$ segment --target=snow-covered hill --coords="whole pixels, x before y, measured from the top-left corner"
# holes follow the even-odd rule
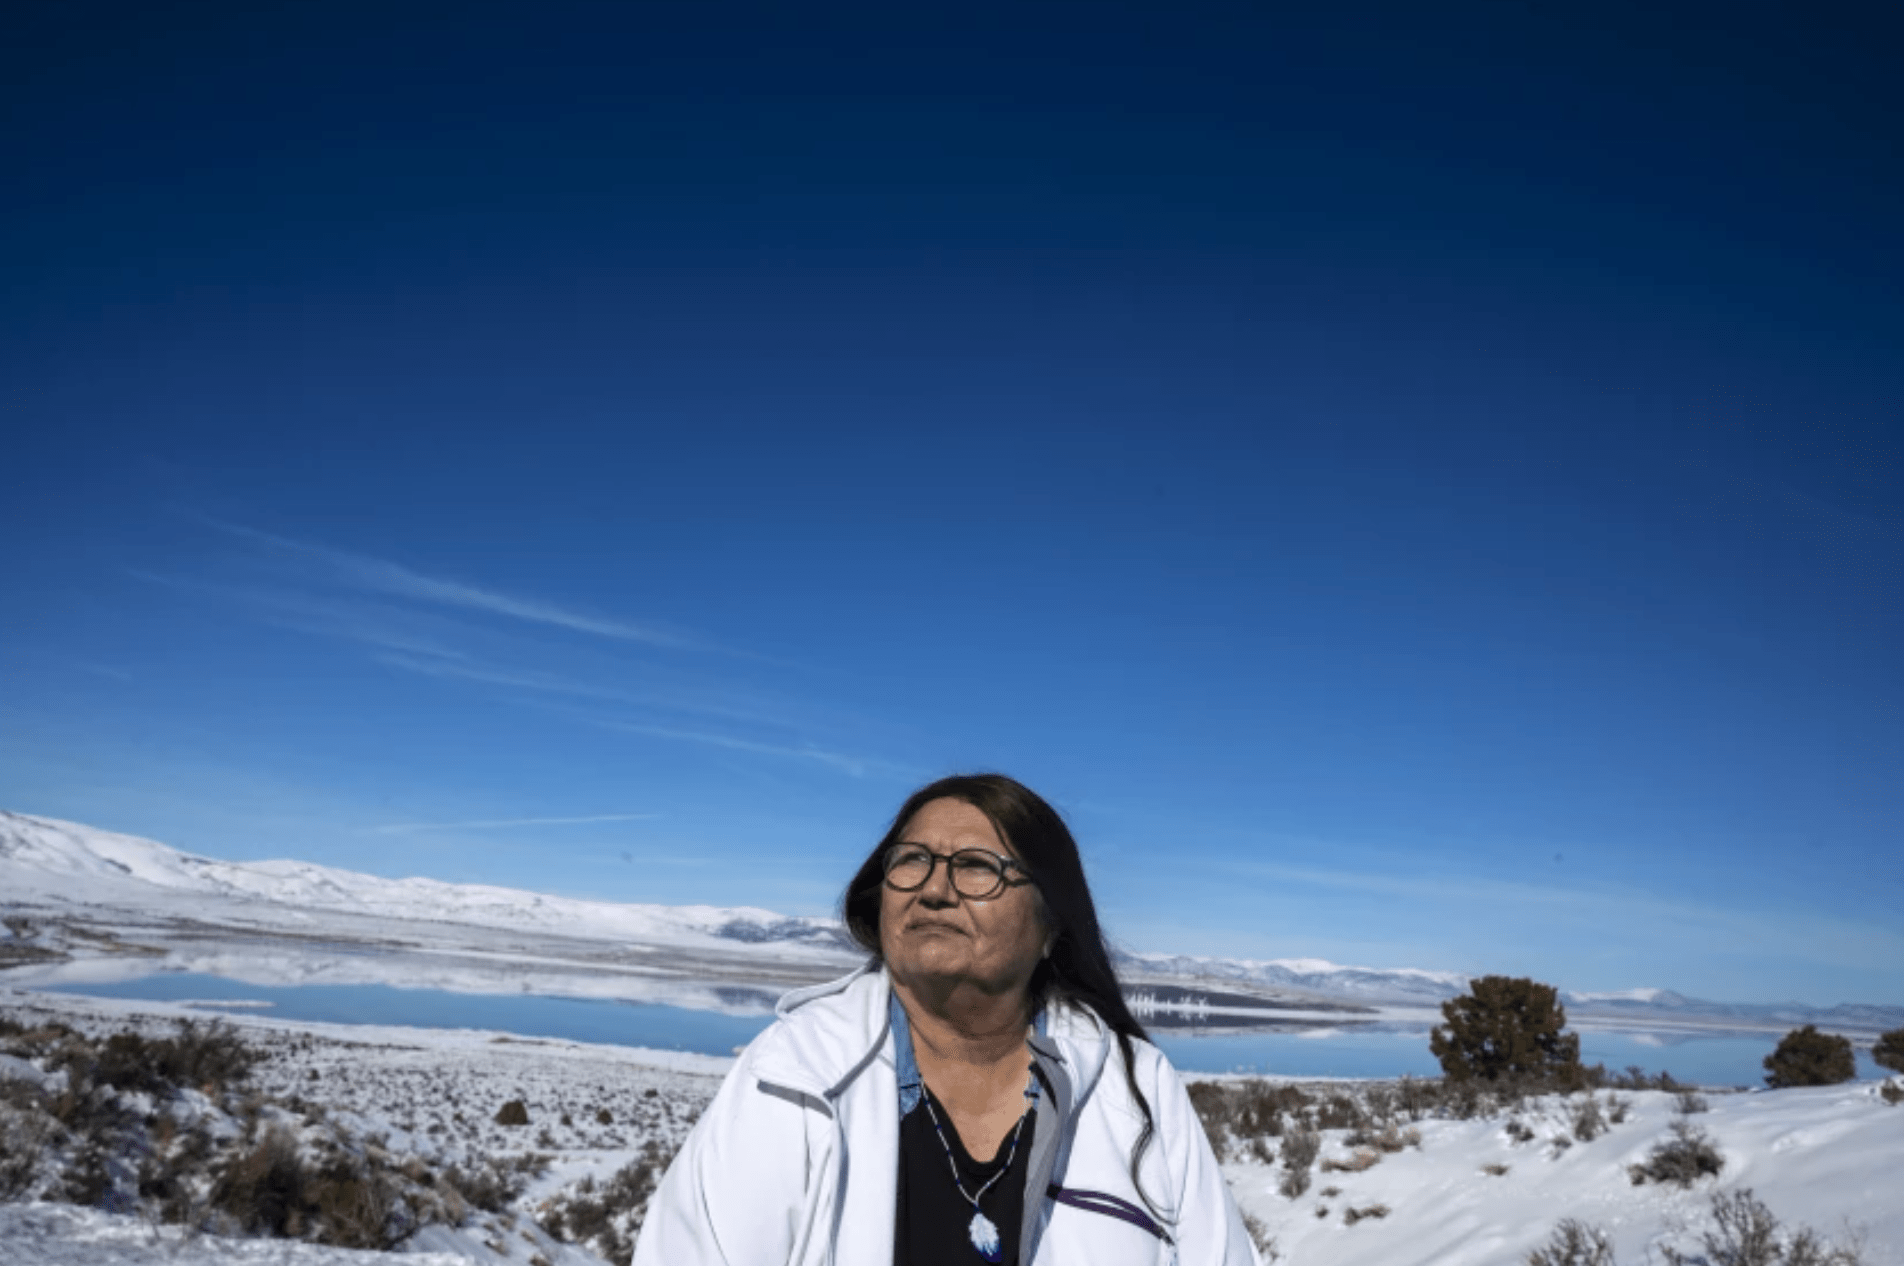
[[[1148,953],[1128,953],[1119,956],[1119,971],[1134,977],[1193,977],[1268,986],[1324,998],[1375,1004],[1432,1005],[1466,991],[1469,978],[1458,973],[1410,969],[1377,969],[1339,965],[1318,959],[1248,960]]]
[[[186,853],[156,842],[63,821],[0,811],[0,887],[8,903],[82,903],[93,907],[126,905],[171,911],[184,899],[308,911],[337,911],[411,921],[438,921],[647,943],[696,943],[710,940],[844,951],[847,947],[835,920],[792,917],[759,908],[628,904],[570,899],[487,885],[449,883],[426,878],[390,879],[297,861],[227,862]]]

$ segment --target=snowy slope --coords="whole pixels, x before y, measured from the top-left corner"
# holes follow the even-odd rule
[[[1629,1093],[1630,1116],[1597,1138],[1556,1150],[1553,1139],[1570,1136],[1566,1099],[1539,1100],[1519,1118],[1535,1137],[1516,1144],[1502,1120],[1422,1120],[1420,1143],[1358,1172],[1318,1172],[1309,1191],[1292,1200],[1277,1192],[1278,1171],[1254,1163],[1225,1166],[1241,1205],[1270,1229],[1287,1262],[1355,1266],[1520,1266],[1563,1217],[1596,1224],[1611,1237],[1619,1263],[1658,1262],[1665,1246],[1694,1252],[1715,1192],[1749,1189],[1791,1230],[1803,1224],[1842,1244],[1863,1237],[1866,1266],[1904,1264],[1904,1200],[1898,1199],[1897,1172],[1904,1159],[1904,1109],[1883,1104],[1872,1082],[1842,1086],[1710,1096],[1710,1110],[1686,1119],[1709,1135],[1726,1161],[1719,1175],[1687,1187],[1633,1184],[1627,1166],[1644,1161],[1674,1121],[1674,1097],[1662,1092]],[[1352,1154],[1339,1130],[1325,1133],[1323,1161]],[[1385,1214],[1348,1219],[1349,1211],[1378,1208]]]
[[[1378,969],[1338,965],[1319,959],[1246,960],[1149,953],[1127,953],[1119,956],[1119,970],[1131,976],[1189,976],[1277,987],[1324,997],[1370,1003],[1429,1005],[1465,992],[1469,978],[1458,973],[1410,969]]]
[[[837,923],[827,919],[790,917],[758,908],[642,905],[578,900],[485,885],[448,883],[425,878],[388,879],[296,861],[228,862],[185,853],[156,842],[56,820],[0,811],[0,887],[10,903],[33,901],[137,906],[172,912],[185,903],[217,902],[533,930],[622,941],[686,944],[724,942],[844,950]]]

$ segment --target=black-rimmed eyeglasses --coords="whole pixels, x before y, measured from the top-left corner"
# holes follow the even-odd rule
[[[946,863],[953,887],[963,897],[979,901],[995,897],[1009,885],[1030,882],[1030,871],[1015,859],[977,848],[962,849],[949,854],[937,854],[921,845],[900,844],[888,852],[884,865],[885,882],[897,891],[916,891],[927,884],[940,860]],[[1015,880],[1010,876],[1014,871],[1025,877]]]

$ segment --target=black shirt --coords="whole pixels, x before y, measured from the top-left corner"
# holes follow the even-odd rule
[[[894,1266],[984,1266],[986,1259],[972,1243],[970,1230],[975,1208],[955,1186],[946,1153],[949,1146],[966,1193],[975,1195],[1010,1160],[1010,1168],[980,1196],[980,1209],[996,1225],[1001,1241],[1000,1266],[1017,1266],[1024,1205],[1026,1175],[1036,1123],[1035,1109],[1026,1113],[1014,1153],[1011,1134],[1007,1134],[994,1157],[982,1164],[969,1155],[943,1105],[933,1097],[931,1104],[945,1133],[942,1145],[926,1103],[932,1092],[928,1088],[917,1106],[900,1121]]]

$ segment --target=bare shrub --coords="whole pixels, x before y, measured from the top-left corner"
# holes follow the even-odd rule
[[[1510,1170],[1510,1166],[1502,1163],[1490,1163],[1480,1167],[1483,1173],[1497,1177],[1506,1175]]]
[[[1362,1100],[1365,1111],[1374,1123],[1392,1127],[1400,1107],[1400,1097],[1396,1088],[1384,1083],[1371,1083],[1363,1089]]]
[[[1904,1086],[1893,1080],[1887,1080],[1879,1089],[1879,1095],[1886,1104],[1894,1106],[1904,1101]]]
[[[1640,1065],[1629,1065],[1623,1072],[1604,1076],[1601,1083],[1607,1088],[1625,1090],[1658,1090],[1674,1092],[1687,1088],[1671,1076],[1670,1072],[1663,1070],[1657,1074],[1650,1074]]]
[[[443,1175],[441,1180],[469,1205],[487,1212],[502,1212],[521,1194],[526,1185],[521,1177],[507,1170],[492,1158],[486,1158],[466,1169],[452,1165]]]
[[[520,1127],[530,1125],[530,1120],[524,1101],[520,1099],[512,1099],[501,1106],[495,1115],[494,1120],[497,1125],[508,1127]]]
[[[1685,1116],[1709,1112],[1709,1104],[1705,1097],[1694,1090],[1685,1090],[1676,1095],[1673,1110],[1676,1114]]]
[[[1318,1128],[1329,1129],[1360,1130],[1369,1124],[1368,1117],[1358,1100],[1353,1096],[1341,1093],[1333,1093],[1320,1102],[1315,1113],[1315,1122]]]
[[[192,1088],[215,1094],[247,1079],[262,1056],[244,1043],[228,1025],[217,1022],[205,1026],[187,1018],[179,1021],[173,1037],[152,1039],[130,1032],[113,1033],[97,1051],[90,1072],[93,1080],[119,1089],[161,1093],[180,1088]]]
[[[34,1107],[18,1108],[0,1104],[0,1202],[22,1198],[38,1177],[47,1142],[57,1127],[51,1119]]]
[[[1352,1226],[1362,1220],[1369,1219],[1378,1219],[1386,1217],[1390,1211],[1389,1207],[1384,1204],[1378,1203],[1358,1208],[1352,1207],[1345,1210],[1344,1219],[1345,1224]]]
[[[1503,1131],[1512,1143],[1517,1144],[1528,1142],[1535,1138],[1535,1132],[1517,1118],[1511,1118],[1503,1125]]]
[[[565,1241],[589,1246],[616,1266],[631,1266],[634,1239],[644,1220],[648,1204],[673,1154],[651,1140],[638,1157],[599,1185],[586,1177],[565,1201],[552,1202],[542,1215],[541,1224],[550,1234]]]
[[[1297,1087],[1254,1081],[1237,1084],[1198,1082],[1189,1086],[1190,1099],[1219,1158],[1227,1157],[1232,1140],[1279,1137],[1290,1124],[1305,1122],[1313,1113],[1314,1101]]]
[[[1630,1101],[1609,1092],[1607,1099],[1607,1114],[1610,1123],[1615,1125],[1625,1123],[1630,1113],[1631,1107]]]
[[[341,1247],[377,1250],[392,1248],[415,1227],[399,1216],[399,1195],[394,1185],[378,1166],[361,1160],[338,1158],[327,1164],[311,1182],[308,1197],[320,1221],[316,1240]]]
[[[293,1136],[282,1127],[272,1127],[249,1149],[227,1163],[212,1188],[211,1203],[245,1232],[296,1237],[303,1233],[307,1213],[309,1176]]]
[[[1612,1243],[1609,1236],[1597,1226],[1569,1218],[1559,1224],[1545,1245],[1529,1253],[1526,1266],[1616,1266]]]
[[[1634,1185],[1641,1185],[1648,1181],[1689,1187],[1701,1177],[1717,1177],[1724,1165],[1724,1159],[1707,1134],[1682,1118],[1672,1122],[1670,1128],[1672,1137],[1655,1144],[1646,1161],[1629,1166],[1628,1173]]]
[[[1433,1110],[1437,1102],[1436,1083],[1404,1075],[1396,1085],[1397,1111],[1411,1121],[1420,1121]]]
[[[1283,1137],[1279,1154],[1285,1171],[1279,1185],[1279,1191],[1287,1198],[1295,1199],[1307,1191],[1310,1181],[1310,1169],[1320,1152],[1321,1136],[1317,1131],[1305,1130],[1287,1132]]]
[[[1590,1092],[1574,1104],[1571,1115],[1572,1138],[1579,1143],[1588,1143],[1607,1132],[1608,1126],[1598,1100]]]
[[[1717,1193],[1713,1198],[1713,1227],[1702,1234],[1703,1254],[1687,1255],[1667,1246],[1663,1252],[1669,1266],[1863,1266],[1860,1246],[1835,1246],[1807,1227],[1783,1236],[1777,1218],[1748,1188],[1729,1193]]]

